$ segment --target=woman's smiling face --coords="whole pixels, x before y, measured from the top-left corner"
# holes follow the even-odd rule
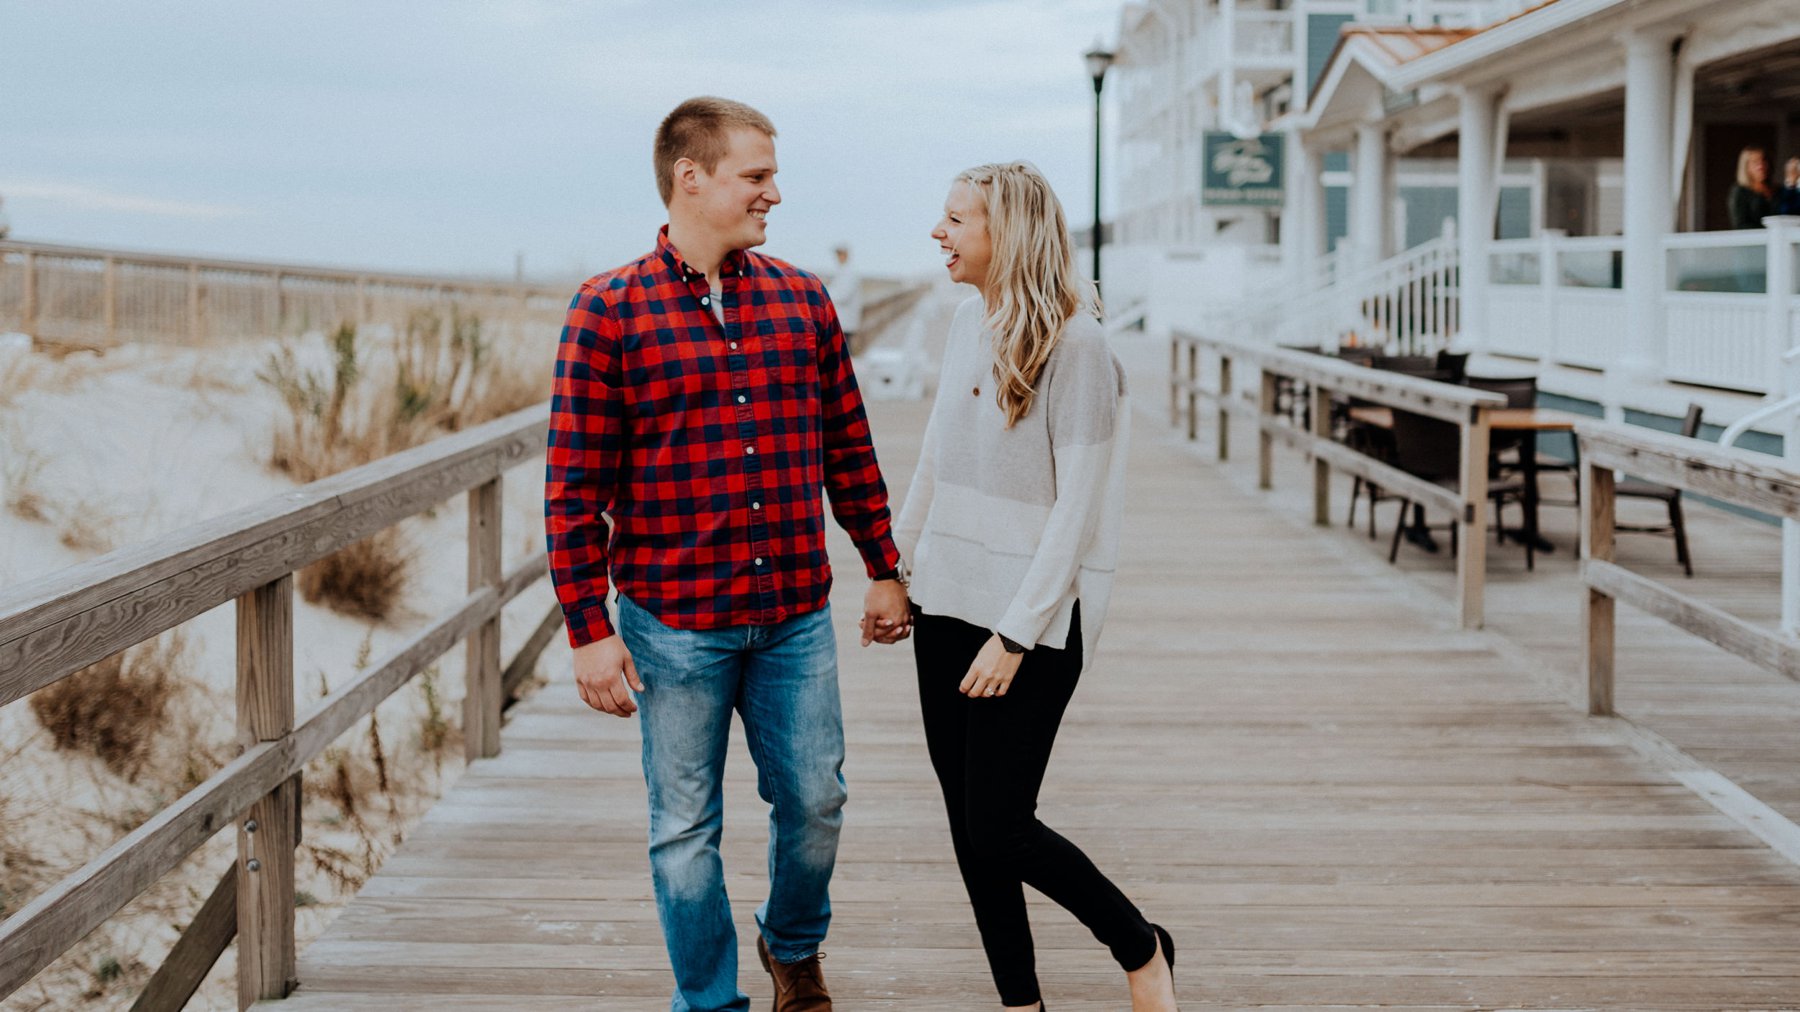
[[[946,256],[946,266],[952,281],[971,284],[980,289],[984,287],[992,254],[991,240],[988,234],[985,204],[976,188],[967,182],[959,180],[951,186],[944,208],[944,214],[931,234]]]

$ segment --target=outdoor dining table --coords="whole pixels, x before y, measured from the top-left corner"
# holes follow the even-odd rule
[[[1555,546],[1540,535],[1538,519],[1537,458],[1537,435],[1541,432],[1571,432],[1583,416],[1567,412],[1544,408],[1494,408],[1487,413],[1492,432],[1516,432],[1521,434],[1520,463],[1524,484],[1523,498],[1524,528],[1516,536],[1519,541],[1530,544],[1535,550],[1549,553]],[[1350,407],[1349,417],[1357,422],[1385,429],[1393,428],[1393,408],[1376,405]]]

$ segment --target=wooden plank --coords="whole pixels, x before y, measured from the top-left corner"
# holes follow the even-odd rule
[[[1616,614],[1614,597],[1602,590],[1589,586],[1583,589],[1582,638],[1584,643],[1582,675],[1588,689],[1588,713],[1596,716],[1612,714],[1616,648]],[[1583,464],[1580,477],[1582,502],[1581,551],[1583,559],[1606,563],[1613,562],[1615,551],[1615,478],[1612,469],[1594,465],[1591,461]]]
[[[208,610],[501,473],[513,463],[541,453],[547,425],[543,404],[192,526],[0,593],[0,705],[11,702],[80,668],[154,636]]]
[[[235,864],[221,876],[217,885],[184,930],[176,943],[131,1007],[131,1012],[176,1012],[183,1009],[235,937],[237,924],[236,905],[238,870]]]
[[[463,711],[465,758],[471,760],[497,755],[500,748],[500,717],[504,700],[501,680],[499,617],[497,613],[473,629],[467,638]],[[471,593],[497,585],[501,576],[501,488],[499,478],[474,487],[468,492],[467,579]]]
[[[1577,425],[1582,459],[1598,466],[1618,469],[1648,481],[1674,486],[1733,504],[1800,521],[1800,476],[1777,458],[1747,450],[1719,446],[1641,427],[1589,421]]]
[[[294,987],[296,958],[294,926],[295,856],[299,794],[297,778],[286,778],[268,793],[257,798],[237,825],[236,909],[238,944],[237,977],[240,1009],[261,999],[285,997]],[[288,574],[239,598],[237,606],[237,725],[240,742],[246,749],[284,739],[293,730],[295,709],[293,665],[293,575]]]
[[[1757,626],[1721,609],[1678,593],[1655,581],[1610,562],[1594,559],[1584,563],[1583,572],[1587,585],[1631,606],[1650,613],[1722,648],[1787,678],[1800,680],[1800,639]]]
[[[1347,475],[1359,476],[1382,487],[1383,489],[1454,517],[1464,515],[1464,499],[1458,492],[1425,480],[1335,442],[1314,442],[1305,447],[1307,452]]]
[[[1310,392],[1310,417],[1313,446],[1331,443],[1331,424],[1332,396],[1330,391],[1321,386],[1313,386]],[[1327,460],[1315,453],[1313,457],[1313,505],[1314,521],[1316,525],[1327,526],[1331,523],[1330,510],[1330,495],[1331,477],[1330,464]]]

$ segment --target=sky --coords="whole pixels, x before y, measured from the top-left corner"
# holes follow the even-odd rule
[[[0,62],[8,85],[0,98],[0,191],[15,239],[400,270],[510,276],[520,253],[528,277],[576,279],[647,253],[665,216],[653,183],[650,150],[656,123],[685,97],[711,93],[751,103],[775,121],[783,203],[771,216],[767,253],[823,269],[837,243],[848,242],[867,274],[927,274],[942,267],[930,232],[953,174],[979,162],[1025,158],[1039,165],[1058,192],[1075,229],[1092,220],[1093,89],[1080,55],[1116,34],[1120,0],[761,0],[757,3],[509,0],[498,2],[183,0],[166,4],[0,0]]]

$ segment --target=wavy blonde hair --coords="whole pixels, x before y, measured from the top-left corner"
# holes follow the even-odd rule
[[[956,178],[981,194],[992,252],[986,280],[986,320],[995,348],[996,397],[1010,428],[1029,412],[1036,395],[1036,386],[1069,320],[1084,308],[1097,318],[1101,311],[1093,286],[1079,277],[1074,249],[1061,204],[1044,176],[1028,161],[980,165],[960,173]]]

